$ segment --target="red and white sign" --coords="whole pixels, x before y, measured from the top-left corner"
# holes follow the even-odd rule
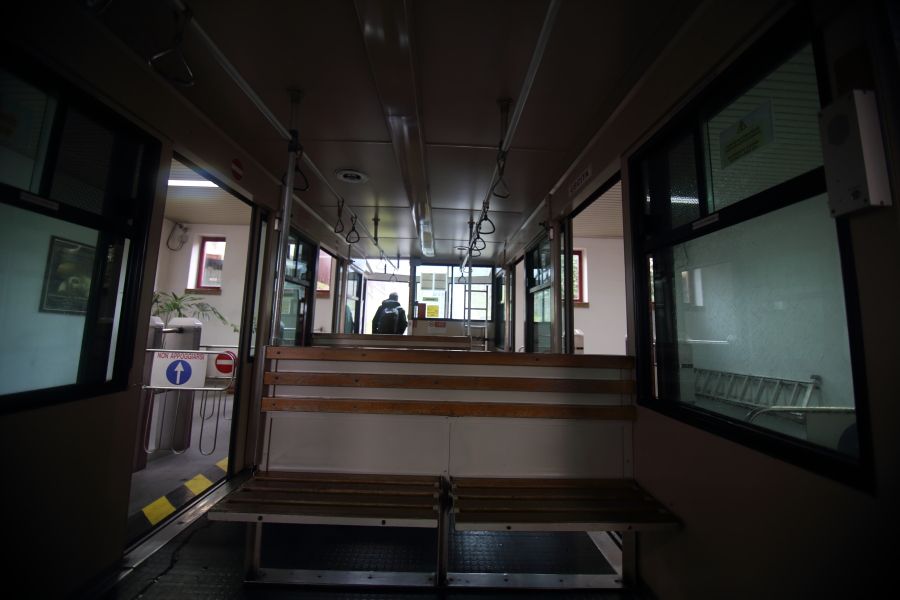
[[[234,365],[236,358],[235,354],[231,352],[224,352],[216,355],[214,362],[214,365],[217,372],[226,375],[231,375],[234,369]]]
[[[239,159],[235,158],[231,163],[231,171],[233,176],[235,180],[241,180],[243,176],[244,172],[242,163]]]

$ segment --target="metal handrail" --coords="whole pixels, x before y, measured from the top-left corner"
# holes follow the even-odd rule
[[[149,431],[152,423],[153,410],[156,399],[156,392],[164,392],[160,417],[160,425],[156,440],[156,450],[162,445],[163,424],[168,410],[168,392],[202,392],[200,410],[201,421],[199,450],[202,455],[209,456],[216,451],[219,425],[219,418],[223,413],[224,397],[215,399],[211,412],[207,415],[207,406],[209,399],[209,392],[225,392],[234,385],[237,371],[237,364],[228,378],[212,378],[204,376],[204,383],[210,379],[217,379],[227,382],[221,387],[166,387],[142,385],[142,390],[148,393],[149,401],[144,431]],[[215,425],[213,445],[209,452],[205,452],[203,446],[203,435],[207,422],[211,418],[215,418]],[[215,350],[160,349],[146,349],[146,352],[188,352],[198,354],[218,355],[222,352]],[[150,454],[155,450],[149,447],[149,439],[145,439],[143,444],[145,453]],[[176,395],[176,415],[179,413],[182,399],[181,393]],[[185,452],[187,447],[177,451],[173,446],[171,452],[177,455]],[[196,399],[192,395],[191,402]]]
[[[855,413],[855,407],[834,407],[832,406],[824,407],[804,406],[806,407],[796,406],[771,406],[760,408],[751,412],[747,418],[747,422],[750,423],[762,414],[773,412],[787,412],[804,414],[809,413]]]

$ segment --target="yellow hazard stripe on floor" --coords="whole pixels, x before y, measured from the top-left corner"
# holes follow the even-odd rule
[[[143,508],[142,511],[152,526],[155,525],[176,511],[176,509],[166,497],[162,497]]]
[[[228,462],[228,457],[226,457],[216,463],[216,466],[220,468],[222,470],[227,472]]]
[[[198,495],[208,488],[212,485],[212,481],[201,474],[184,483],[184,485],[194,493],[194,495]]]

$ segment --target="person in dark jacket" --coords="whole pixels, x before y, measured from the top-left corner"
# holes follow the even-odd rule
[[[377,310],[372,322],[372,331],[376,334],[403,334],[408,324],[404,309],[400,305],[397,293],[391,293],[388,299],[384,300],[381,305]]]

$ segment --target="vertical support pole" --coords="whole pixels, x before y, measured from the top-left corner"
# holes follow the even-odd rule
[[[558,353],[562,352],[562,298],[560,282],[561,272],[561,249],[560,230],[558,221],[551,221],[550,226],[550,245],[552,282],[551,287],[552,306],[551,313],[551,353]]]
[[[250,581],[257,580],[259,576],[261,553],[262,522],[247,523],[245,554],[245,580]]]
[[[449,548],[451,531],[450,528],[450,504],[449,487],[444,478],[441,478],[439,498],[439,517],[437,534],[438,538],[437,557],[437,561],[435,577],[435,587],[446,587],[449,561]]]
[[[346,321],[347,292],[349,281],[349,275],[351,268],[352,261],[350,256],[349,247],[346,261],[343,261],[344,267],[341,272],[340,293],[339,305],[336,309],[337,314],[335,332],[347,334],[352,332],[343,331]]]
[[[637,585],[637,552],[638,536],[637,532],[630,531],[628,532],[622,532],[622,576],[623,584],[632,589]]]
[[[467,286],[467,306],[465,314],[467,331],[467,334],[470,338],[470,348],[471,346],[471,327],[472,305],[472,266],[470,261],[468,265]]]
[[[290,231],[291,215],[293,199],[293,184],[299,146],[297,130],[290,130],[291,138],[288,150],[287,172],[283,189],[281,210],[278,221],[278,243],[276,256],[272,322],[270,328],[270,345],[279,345],[281,341],[280,329],[286,259],[288,251],[288,242]]]

